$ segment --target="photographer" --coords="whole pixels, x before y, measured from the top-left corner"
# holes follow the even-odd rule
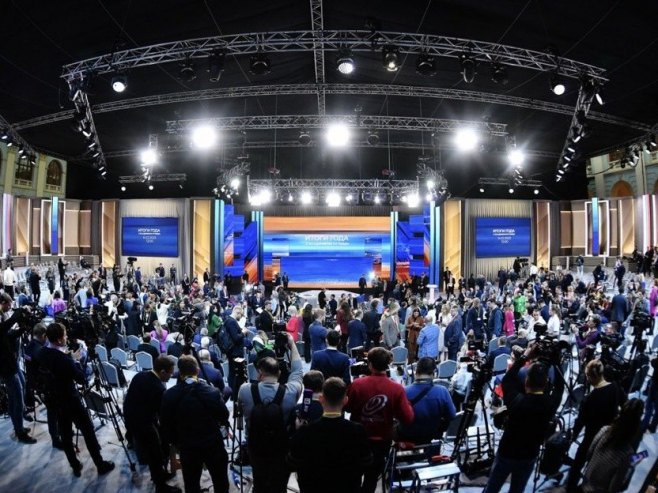
[[[28,434],[28,430],[23,427],[25,381],[23,373],[18,366],[19,341],[22,331],[14,326],[20,321],[23,315],[22,310],[16,310],[10,314],[12,306],[12,298],[6,293],[1,293],[0,298],[0,379],[7,387],[9,413],[14,429],[16,437],[20,442],[28,444],[36,443],[35,439]]]
[[[228,422],[229,414],[219,390],[198,379],[199,369],[197,361],[191,356],[182,356],[178,361],[179,383],[166,391],[163,396],[160,411],[161,426],[164,442],[174,444],[179,451],[186,493],[200,493],[200,480],[204,463],[212,479],[214,490],[219,493],[228,493],[229,489],[227,472],[228,456],[224,446],[224,441],[220,427]]]
[[[75,384],[86,386],[87,381],[84,370],[80,364],[81,353],[79,349],[74,352],[70,352],[67,346],[67,335],[64,326],[58,323],[51,323],[47,328],[46,334],[50,345],[42,349],[38,356],[38,363],[47,371],[46,384],[49,391],[49,398],[58,415],[58,427],[64,451],[76,477],[81,477],[82,464],[77,458],[73,443],[73,423],[82,434],[89,452],[96,466],[99,475],[105,474],[114,469],[114,463],[103,459],[100,452],[100,447],[88,412],[82,404],[81,396]]]
[[[259,383],[245,383],[239,388],[238,401],[242,406],[247,427],[247,444],[254,477],[253,493],[285,493],[289,475],[285,462],[288,444],[288,436],[286,424],[290,422],[291,415],[302,392],[303,385],[302,378],[303,374],[301,359],[295,343],[287,333],[291,372],[285,385],[279,383],[280,365],[276,359],[267,357],[258,362]]]
[[[585,434],[578,448],[569,472],[567,483],[567,489],[569,493],[578,491],[577,486],[582,469],[586,461],[587,453],[594,438],[603,426],[611,424],[618,413],[620,408],[626,400],[626,396],[616,383],[610,383],[604,379],[604,365],[599,359],[588,362],[585,372],[586,377],[592,388],[591,392],[584,398],[580,406],[579,413],[572,431],[572,438],[575,442],[584,427]]]
[[[524,355],[516,359],[503,378],[502,383],[504,400],[508,413],[507,423],[492,467],[487,485],[482,493],[496,493],[500,491],[507,477],[511,474],[509,493],[522,493],[535,466],[540,447],[550,432],[550,423],[559,405],[563,390],[563,381],[558,381],[550,395],[545,394],[548,382],[548,367],[544,363],[536,362],[529,365],[523,389],[519,380],[519,372],[524,365],[535,357],[537,346],[533,345],[525,351]]]

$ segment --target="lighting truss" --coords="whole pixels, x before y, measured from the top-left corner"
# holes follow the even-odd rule
[[[20,146],[25,150],[24,156],[31,155],[36,155],[35,149],[17,133],[17,129],[13,126],[9,124],[5,118],[0,114],[0,128],[1,128],[8,133],[8,137],[15,145]]]
[[[332,123],[341,123],[354,127],[358,125],[352,115],[333,115],[329,116],[303,115],[259,115],[255,116],[224,117],[207,119],[175,120],[166,122],[166,132],[173,134],[183,133],[187,132],[200,123],[211,124],[219,129],[230,130],[241,130],[256,129],[260,130],[275,129],[323,128]],[[370,129],[407,130],[445,132],[452,132],[464,127],[468,127],[497,136],[507,136],[506,124],[498,123],[417,117],[396,116],[362,115],[359,118],[359,126]]]
[[[312,28],[315,40],[313,43],[313,47],[315,74],[316,89],[318,102],[318,115],[324,115],[326,107],[324,83],[325,85],[325,57],[323,44],[319,40],[322,36],[324,30],[323,13],[323,7],[322,0],[310,0],[311,15],[312,23]]]
[[[184,173],[180,173],[178,174],[151,174],[147,181],[142,174],[132,175],[128,175],[120,176],[118,180],[121,184],[139,183],[147,182],[185,182],[188,176]]]
[[[350,95],[379,95],[387,97],[402,97],[442,99],[504,105],[566,115],[573,115],[574,108],[572,106],[551,102],[499,94],[448,88],[377,84],[325,84],[321,86],[323,94]],[[178,92],[160,95],[154,95],[108,102],[94,105],[93,110],[95,114],[177,103],[215,99],[296,95],[310,95],[318,93],[318,86],[314,84],[276,84],[266,85],[227,87]],[[642,131],[650,131],[650,125],[600,112],[590,111],[588,115],[589,120],[626,127]],[[72,109],[21,121],[13,124],[13,129],[20,130],[70,119],[73,114]]]
[[[565,163],[563,158],[566,153],[567,148],[570,143],[570,139],[572,135],[572,130],[578,123],[578,115],[580,111],[587,117],[594,97],[593,93],[588,95],[584,89],[583,84],[580,84],[575,109],[569,126],[569,130],[561,151],[561,157],[558,161],[556,167],[556,171],[561,171],[561,166]],[[560,180],[559,176],[556,181]]]
[[[478,185],[483,186],[509,186],[510,182],[510,178],[491,178],[483,177],[478,180]],[[543,183],[539,180],[523,179],[519,182],[515,183],[515,186],[535,188],[543,187]]]
[[[369,30],[314,30],[243,33],[170,42],[118,51],[64,65],[61,77],[68,81],[82,78],[87,73],[101,74],[165,63],[171,63],[194,58],[205,58],[217,50],[225,50],[227,55],[246,55],[261,52],[308,52],[319,49],[337,51],[343,46],[355,52],[372,52],[373,35]],[[585,74],[600,82],[605,82],[605,69],[566,58],[556,57],[552,54],[494,43],[435,35],[378,31],[375,38],[379,45],[395,45],[401,54],[418,54],[425,51],[429,56],[457,58],[466,51],[474,59],[484,61],[494,59],[500,64],[545,72],[557,70],[560,75],[577,79]]]
[[[82,89],[78,87],[77,81],[73,81],[69,83],[71,91],[72,97],[71,99],[75,107],[77,112],[84,112],[85,116],[85,120],[88,124],[89,128],[92,133],[94,142],[99,155],[93,158],[98,168],[105,167],[107,170],[106,160],[99,138],[93,117],[91,106],[88,99],[87,93]]]
[[[610,146],[597,150],[588,154],[592,156],[606,154],[620,149],[634,147],[640,147],[646,144],[649,134],[658,134],[658,124],[655,124],[649,128],[646,133],[638,137]],[[588,116],[591,116],[591,111]]]
[[[248,191],[251,197],[257,195],[264,190],[270,190],[274,196],[285,197],[289,194],[297,195],[301,191],[306,191],[316,196],[325,195],[331,192],[335,192],[344,194],[351,193],[359,193],[363,192],[389,194],[400,197],[412,193],[418,193],[419,185],[418,180],[390,180],[368,179],[260,179],[254,180],[250,179],[248,183]]]

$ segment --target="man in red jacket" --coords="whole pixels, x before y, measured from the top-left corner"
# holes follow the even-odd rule
[[[348,402],[345,410],[351,414],[350,419],[363,425],[369,440],[373,455],[373,465],[365,471],[363,484],[361,489],[362,493],[374,493],[378,479],[383,470],[385,462],[390,450],[393,435],[394,419],[408,425],[412,423],[414,418],[413,409],[408,400],[403,386],[392,381],[387,377],[386,373],[392,360],[392,354],[384,348],[376,347],[368,352],[368,365],[371,375],[354,380],[348,391]]]

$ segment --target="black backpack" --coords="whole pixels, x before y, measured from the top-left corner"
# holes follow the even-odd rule
[[[250,417],[248,431],[248,443],[250,454],[254,454],[260,456],[272,456],[279,455],[287,449],[288,439],[288,433],[285,424],[282,404],[285,393],[285,386],[280,384],[273,399],[269,402],[264,403],[259,395],[258,382],[251,385],[251,392],[254,404]]]
[[[235,345],[233,340],[229,334],[227,330],[226,326],[223,322],[218,328],[215,335],[218,346],[223,353],[229,356],[231,351]]]

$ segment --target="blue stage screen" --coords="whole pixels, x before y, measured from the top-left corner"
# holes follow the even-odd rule
[[[122,256],[161,257],[178,257],[178,218],[172,217],[123,217],[122,222]]]
[[[513,257],[519,256],[524,257],[530,256],[531,250],[531,222],[530,218],[502,218],[475,218],[476,255],[477,258]]]

